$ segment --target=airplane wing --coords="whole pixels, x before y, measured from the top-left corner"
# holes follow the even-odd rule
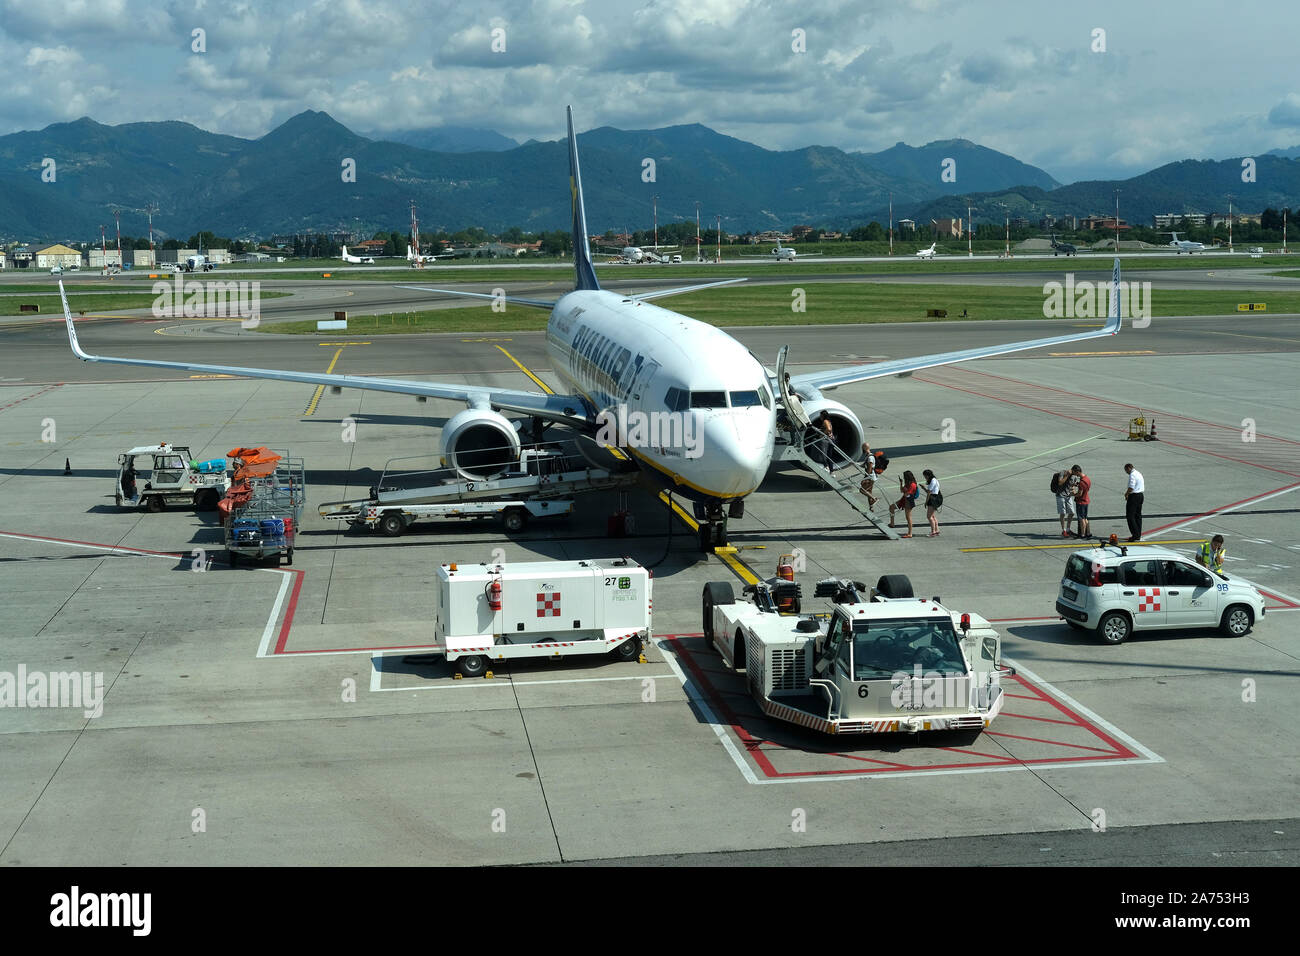
[[[712,288],[730,285],[746,281],[743,277],[688,286],[656,290],[644,293],[629,295],[633,300],[644,301]]]
[[[470,407],[490,408],[562,422],[579,427],[588,424],[593,413],[582,396],[550,394],[500,388],[436,383],[397,379],[192,363],[110,357],[89,354],[80,346],[63,285],[59,282],[71,350],[83,361],[110,364],[179,369],[209,374],[219,374],[334,387],[345,387],[462,401]]]
[[[792,375],[791,382],[794,387],[808,386],[824,392],[844,385],[884,377],[905,374],[924,369],[1044,347],[1064,344],[1117,334],[1122,324],[1121,295],[1113,293],[1111,313],[1104,326],[1096,330],[993,346],[961,350],[864,365]],[[1112,290],[1120,289],[1120,264],[1117,257],[1114,266]]]

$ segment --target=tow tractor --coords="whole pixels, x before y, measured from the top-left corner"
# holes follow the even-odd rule
[[[607,654],[619,661],[638,661],[644,642],[651,638],[652,573],[629,558],[610,560],[581,560],[458,567],[454,562],[437,568],[435,619],[435,648],[466,677],[485,676],[492,661],[531,658],[557,659],[565,656]]]
[[[831,612],[816,614],[781,613],[780,607],[798,608],[801,596],[798,583],[774,578],[743,588],[747,601],[737,603],[730,582],[710,582],[702,592],[705,640],[735,671],[744,671],[750,693],[767,716],[828,734],[973,730],[978,734],[1000,713],[1004,700],[1000,679],[1016,672],[1000,665],[1000,636],[985,619],[975,614],[951,612],[934,599],[916,598],[906,575],[885,574],[869,592],[864,582],[833,578],[817,582],[815,596],[831,599]]]
[[[189,446],[174,446],[164,442],[156,445],[135,447],[118,456],[118,470],[115,477],[114,499],[118,507],[144,507],[151,512],[160,512],[169,504],[192,505],[198,511],[214,511],[229,486],[225,457],[201,462],[192,461]]]

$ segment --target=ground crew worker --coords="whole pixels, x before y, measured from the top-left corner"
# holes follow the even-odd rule
[[[1202,566],[1208,568],[1217,573],[1222,573],[1223,563],[1226,552],[1224,547],[1225,541],[1224,536],[1216,534],[1210,541],[1201,544],[1195,557],[1196,562]]]

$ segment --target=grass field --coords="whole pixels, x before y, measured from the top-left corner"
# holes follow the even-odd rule
[[[942,284],[820,283],[804,288],[803,312],[794,311],[796,283],[707,290],[672,298],[671,309],[717,326],[755,326],[914,322],[937,321],[927,316],[927,310],[947,310],[947,321],[967,319],[1044,319],[1044,292],[1034,287],[965,286]],[[395,334],[418,332],[486,332],[539,330],[545,328],[548,311],[509,304],[504,312],[494,313],[487,303],[481,306],[349,318],[348,334],[358,335]],[[1300,313],[1300,293],[1160,290],[1151,293],[1150,312],[1153,317],[1173,315],[1207,315],[1235,313],[1238,302],[1265,302],[1272,313]],[[258,331],[285,334],[316,334],[314,320],[282,323],[263,323]],[[319,333],[337,338],[340,332]]]
[[[67,293],[70,307],[74,313],[87,312],[97,313],[149,308],[153,305],[157,297],[151,293],[130,291],[118,286],[113,294],[106,294],[102,291],[83,292],[81,288]],[[38,287],[40,292],[27,294],[25,289],[10,289],[0,285],[0,292],[17,291],[25,294],[0,297],[0,315],[21,315],[20,306],[24,304],[38,304],[42,315],[62,315],[62,307],[58,291],[51,292],[49,287]],[[278,298],[292,294],[290,292],[258,291],[261,299]]]

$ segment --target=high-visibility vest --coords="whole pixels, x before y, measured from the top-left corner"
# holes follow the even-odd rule
[[[1201,544],[1200,549],[1200,554],[1205,564],[1215,571],[1221,571],[1224,555],[1226,549],[1212,550],[1210,542],[1206,541]]]

